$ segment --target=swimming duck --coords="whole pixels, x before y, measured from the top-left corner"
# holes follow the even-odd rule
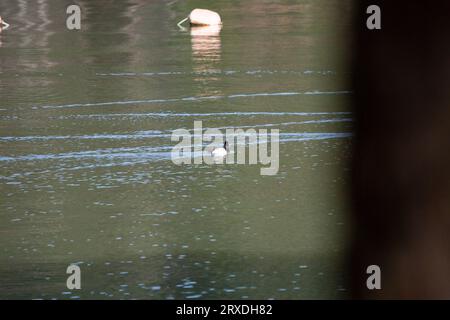
[[[223,157],[227,155],[228,151],[227,152],[228,147],[228,143],[229,142],[225,141],[223,147],[214,149],[211,153],[213,157]]]

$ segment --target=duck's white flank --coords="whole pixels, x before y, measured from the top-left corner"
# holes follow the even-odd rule
[[[227,155],[228,151],[227,152],[228,144],[226,140],[223,147],[214,149],[211,153],[213,157],[223,157]]]
[[[221,157],[226,156],[228,152],[227,151],[226,149],[222,148],[217,148],[212,151],[212,155],[215,157]]]

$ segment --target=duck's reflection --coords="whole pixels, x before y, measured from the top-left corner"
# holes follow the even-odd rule
[[[194,26],[190,28],[193,63],[193,68],[195,75],[194,80],[202,83],[202,94],[208,95],[211,94],[220,94],[217,88],[213,88],[211,81],[216,81],[219,79],[216,75],[220,72],[220,68],[219,64],[221,60],[221,41],[220,34],[222,26],[220,25],[213,25],[209,26]]]

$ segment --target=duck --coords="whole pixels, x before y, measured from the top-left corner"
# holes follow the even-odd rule
[[[213,157],[225,157],[228,153],[227,148],[228,150],[228,143],[229,142],[225,141],[223,147],[219,148],[215,148],[211,153]]]

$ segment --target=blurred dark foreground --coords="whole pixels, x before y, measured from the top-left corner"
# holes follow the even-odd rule
[[[357,298],[403,299],[408,298],[427,299],[431,298],[450,299],[450,1],[359,1],[356,12],[358,31],[356,35],[356,57],[354,63],[355,112],[357,120],[353,173],[354,223],[352,267],[353,296]],[[366,29],[366,7],[375,3],[381,7],[382,30],[372,30]],[[381,290],[368,290],[366,286],[366,267],[373,264],[381,268]]]

